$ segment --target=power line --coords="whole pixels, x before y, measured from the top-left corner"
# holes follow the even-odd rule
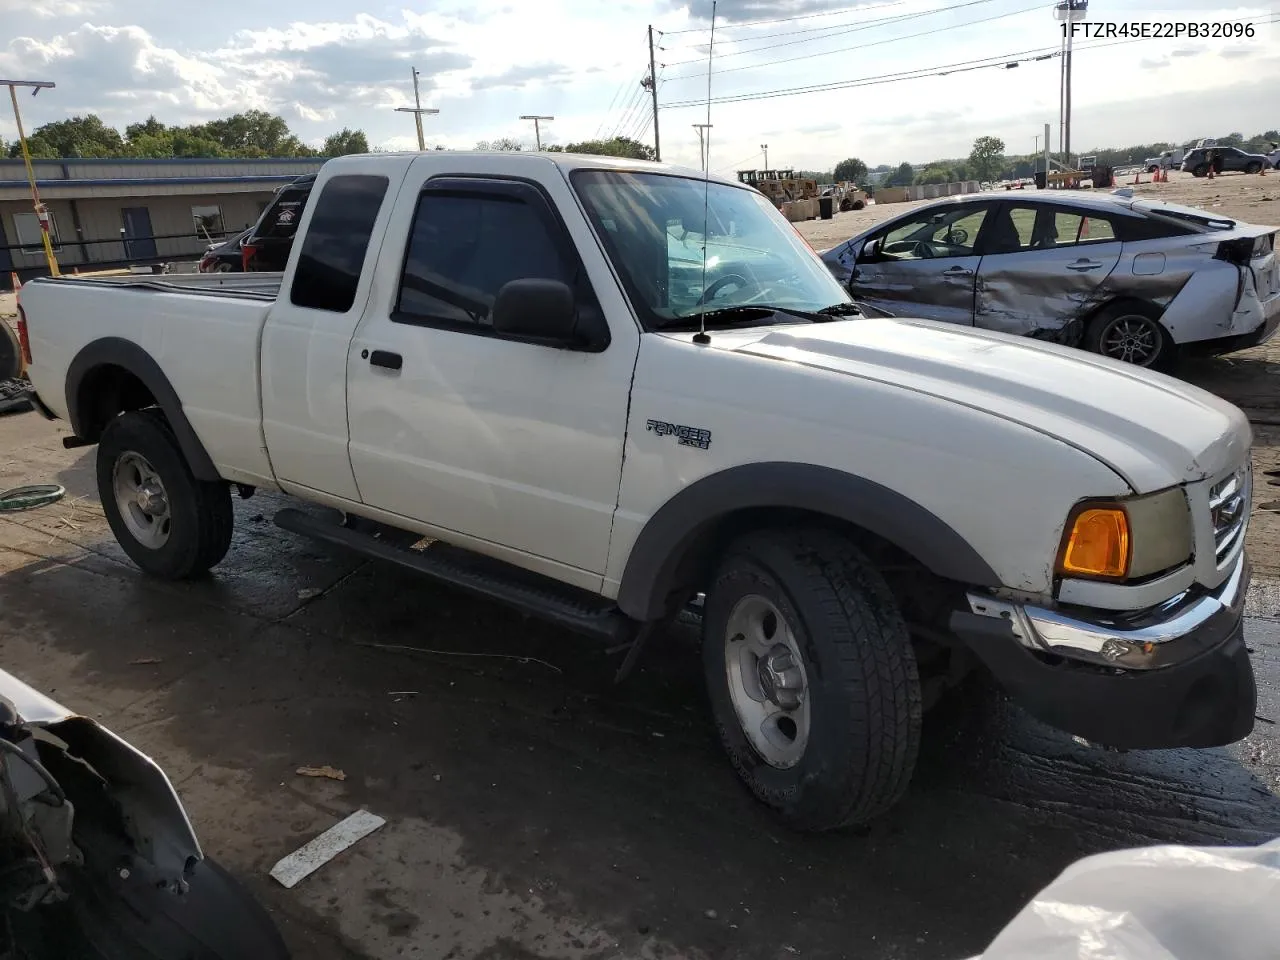
[[[760,155],[762,151],[756,150],[747,156],[729,165],[720,168],[716,168],[711,172],[720,172],[725,170],[736,169],[742,164]]]
[[[937,15],[988,3],[995,0],[966,0],[963,2],[929,10],[857,22],[851,25],[822,28],[831,31],[820,37],[811,37],[774,44],[769,44],[746,50],[737,50],[721,55],[721,58],[744,55],[765,50],[813,42],[873,28]],[[702,62],[702,57],[666,64],[666,66],[677,66]]]
[[[712,103],[734,103],[840,90],[929,77],[942,76],[975,70],[996,68],[1007,69],[1010,65],[1057,58],[1062,55],[1059,47],[1041,47],[971,60],[849,80],[725,96],[713,99]],[[1143,41],[1148,38],[1137,37],[1092,44],[1077,48],[1080,52]],[[705,106],[705,99],[679,101],[663,104],[663,108],[676,109]],[[1258,24],[1280,22],[1280,16],[1268,21],[1251,21]],[[1249,17],[1243,17],[1229,22],[1248,21]]]
[[[618,135],[622,127],[631,123],[636,109],[643,104],[645,91],[637,79],[632,94],[628,99],[619,118],[612,128],[611,137]]]
[[[856,12],[868,9],[868,7],[851,7],[785,17],[758,20],[726,25],[726,28],[737,28],[785,22],[790,22],[821,17],[838,15]],[[708,28],[689,28],[672,31],[658,31],[663,35],[674,35],[698,32],[705,32]],[[883,6],[892,6],[897,4],[890,3]]]
[[[737,43],[781,37],[796,36],[801,34],[828,31],[840,28],[848,24],[829,24],[823,26],[776,32],[778,33],[752,35],[739,38],[726,38],[721,42],[730,43]],[[671,46],[659,45],[659,49],[666,50],[695,49],[706,46],[704,42],[695,41],[693,42],[676,44]],[[860,12],[898,6],[902,5],[903,0],[894,0],[894,2],[867,6],[856,8]],[[855,21],[860,23],[875,22],[879,20],[871,21]],[[719,30],[734,29],[733,25]]]
[[[718,74],[754,69],[812,59],[818,57],[853,51],[931,35],[946,31],[960,30],[966,27],[1023,15],[1027,13],[1044,11],[1043,3],[1035,6],[993,16],[935,28],[911,34],[903,35],[837,49],[812,53],[807,55],[767,61],[714,71]],[[697,74],[672,75],[671,80],[690,78]]]
[[[627,80],[624,79],[615,91],[615,93],[608,107],[604,113],[604,118],[597,127],[595,131],[594,138],[598,140],[604,131],[604,127],[607,122],[607,118],[612,114],[614,109],[627,86]]]

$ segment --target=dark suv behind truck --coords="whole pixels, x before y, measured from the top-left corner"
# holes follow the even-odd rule
[[[242,244],[245,270],[259,272],[279,272],[285,270],[295,234],[316,179],[315,175],[306,175],[290,183],[279,191]]]

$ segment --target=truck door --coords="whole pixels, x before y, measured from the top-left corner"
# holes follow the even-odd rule
[[[620,480],[630,387],[639,344],[639,331],[561,172],[550,161],[533,181],[525,163],[517,180],[502,158],[468,157],[464,169],[446,153],[415,158],[386,238],[376,286],[386,302],[370,307],[350,346],[347,374],[351,464],[364,503],[428,526],[446,540],[591,589],[599,586],[604,571]],[[609,344],[597,353],[494,334],[488,311],[505,282],[523,278],[561,279],[575,291],[579,311],[599,311],[612,319]]]
[[[1056,340],[1060,332],[1094,306],[1103,284],[1118,264],[1122,248],[1113,221],[1104,210],[1028,201],[1005,201],[994,216],[997,223],[1004,222],[1005,229],[991,232],[978,273],[975,326],[1015,334],[1033,334]]]
[[[362,169],[359,163],[345,163],[344,171],[325,180],[315,201],[301,222],[302,242],[290,255],[291,272],[270,311],[262,334],[261,369],[263,431],[274,474],[286,489],[297,487],[358,503],[359,496],[348,455],[346,364],[350,342],[367,303],[379,246],[398,187],[410,162],[407,157],[399,167],[388,158],[381,158]]]

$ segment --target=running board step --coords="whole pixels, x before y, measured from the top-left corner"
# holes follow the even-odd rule
[[[501,602],[519,611],[577,632],[615,642],[633,641],[636,625],[608,600],[506,564],[438,541],[420,551],[408,547],[421,538],[387,527],[363,522],[345,525],[336,510],[320,517],[294,508],[286,508],[275,514],[274,523],[287,531],[350,549],[366,556],[387,561],[481,597]]]

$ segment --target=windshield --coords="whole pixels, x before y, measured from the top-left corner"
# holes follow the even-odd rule
[[[764,196],[749,188],[664,174],[585,170],[574,173],[571,180],[619,273],[636,310],[647,328],[669,327],[681,319],[724,308],[754,306],[814,312],[850,299],[814,252]]]

